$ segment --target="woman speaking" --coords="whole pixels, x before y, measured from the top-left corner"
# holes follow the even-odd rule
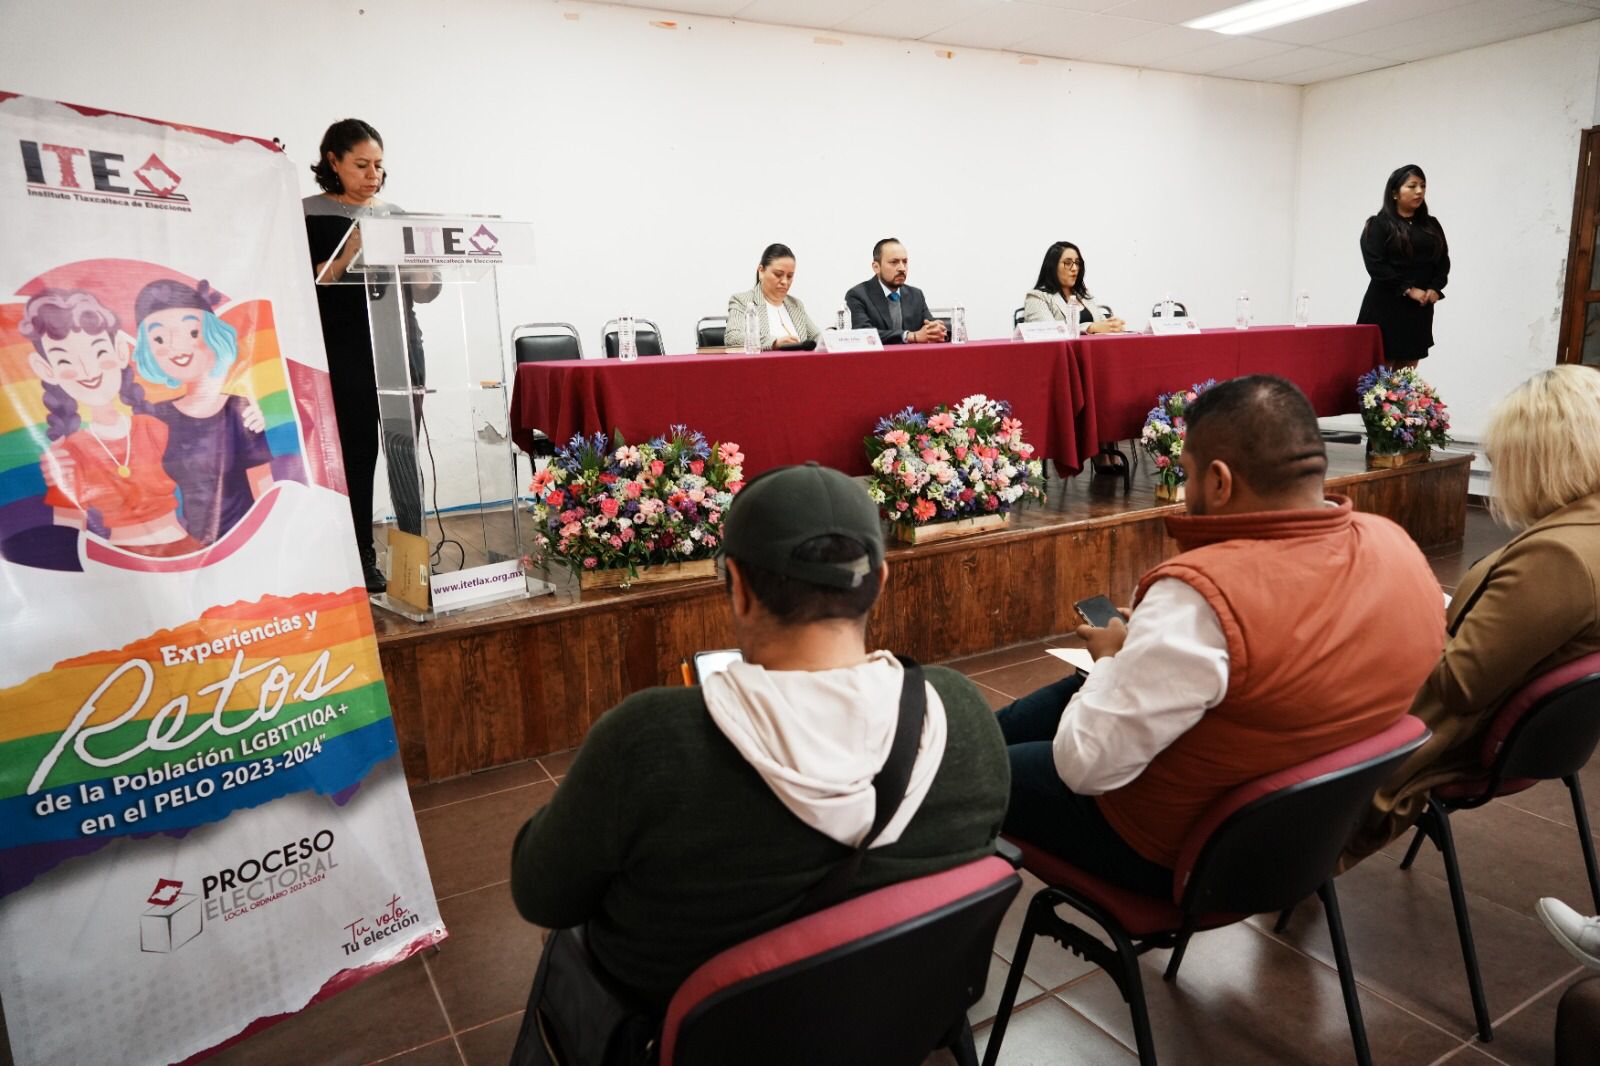
[[[357,546],[368,592],[382,592],[386,583],[377,563],[372,531],[374,478],[379,450],[379,406],[367,298],[383,300],[395,287],[383,284],[340,284],[362,246],[359,229],[344,240],[352,221],[388,215],[401,209],[377,198],[386,181],[382,138],[371,125],[354,118],[338,121],[326,130],[313,173],[322,192],[303,201],[321,322],[328,359],[330,381]],[[389,433],[390,486],[399,528],[421,534],[420,482],[415,475],[415,448],[409,433]],[[423,384],[421,334],[411,302],[429,302],[441,292],[438,280],[428,284],[409,284],[404,287],[407,345],[413,388]],[[420,394],[414,401],[420,418]]]
[[[1392,366],[1415,366],[1433,347],[1432,323],[1435,304],[1442,299],[1450,267],[1447,242],[1442,228],[1425,203],[1426,179],[1420,167],[1406,164],[1393,172],[1386,182],[1381,211],[1368,219],[1360,237],[1360,246],[1370,280],[1357,320],[1361,324],[1376,324],[1383,337],[1385,362]]]

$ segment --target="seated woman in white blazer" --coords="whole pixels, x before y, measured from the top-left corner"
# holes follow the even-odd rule
[[[756,309],[760,330],[759,347],[763,350],[791,348],[815,341],[822,332],[809,317],[802,303],[787,293],[795,276],[795,255],[786,245],[773,243],[763,251],[756,275],[757,284],[751,289],[729,297],[724,344],[731,349],[741,349],[745,342],[745,308],[752,303]]]
[[[1067,321],[1069,297],[1076,296],[1080,305],[1079,317],[1081,331],[1087,333],[1108,333],[1123,332],[1125,328],[1123,319],[1106,316],[1100,307],[1094,303],[1085,283],[1086,270],[1081,251],[1072,242],[1058,241],[1050,246],[1044,257],[1036,285],[1024,298],[1024,322]]]

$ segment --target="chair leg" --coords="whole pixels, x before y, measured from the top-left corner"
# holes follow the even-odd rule
[[[1053,905],[1046,902],[1042,891],[1030,903],[990,1033],[989,1041],[982,1061],[982,1066],[994,1066],[1005,1034],[1037,928],[1035,921],[1036,915],[1040,908],[1053,913]]]
[[[1273,932],[1279,934],[1284,933],[1288,927],[1297,905],[1292,905],[1281,911],[1273,927]]]
[[[968,1019],[963,1015],[957,1027],[953,1029],[945,1045],[950,1051],[958,1066],[979,1066],[973,1033]]]
[[[1338,971],[1356,1058],[1358,1066],[1371,1066],[1371,1056],[1363,1020],[1356,983],[1349,955],[1334,883],[1331,878],[1318,888],[1318,895],[1323,902]]]
[[[1186,931],[1180,934],[1163,976],[1164,981],[1170,983],[1175,981],[1180,966],[1193,931]]]
[[[1400,865],[1400,870],[1409,870],[1415,859],[1427,834],[1425,828],[1419,824],[1414,835],[1411,843]]]
[[[1436,832],[1445,867],[1479,1037],[1484,1042],[1492,1041],[1492,1023],[1482,983],[1481,973],[1471,929],[1469,912],[1448,814],[1444,809],[1431,800],[1423,818],[1431,820],[1431,828]]]
[[[1140,1066],[1157,1066],[1157,1060],[1138,959],[1138,953],[1128,936],[1118,928],[1111,926],[1104,926],[1116,948],[1124,978],[1123,987],[1125,999],[1129,1005],[1135,1033],[1136,1047],[1139,1056]]]
[[[1580,781],[1577,775],[1573,774],[1563,779],[1569,790],[1573,804],[1575,819],[1578,829],[1581,847],[1591,890],[1591,896],[1595,909],[1593,913],[1600,914],[1600,872],[1597,868],[1596,857]]]

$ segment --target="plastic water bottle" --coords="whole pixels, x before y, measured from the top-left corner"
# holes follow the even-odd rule
[[[1251,324],[1251,317],[1250,300],[1247,292],[1242,290],[1236,301],[1236,329],[1247,330]]]
[[[849,331],[852,327],[851,314],[848,305],[843,305],[836,313],[836,318],[837,328],[841,331]]]
[[[1303,328],[1308,326],[1310,322],[1310,308],[1308,292],[1302,291],[1296,299],[1294,311],[1294,327]]]
[[[758,312],[753,302],[747,302],[744,313],[744,327],[743,346],[742,350],[744,354],[759,354],[761,347],[760,329]]]
[[[1074,295],[1069,297],[1067,303],[1066,328],[1067,336],[1071,339],[1076,339],[1080,336],[1082,305],[1077,297]]]
[[[635,323],[633,316],[625,314],[618,317],[618,356],[620,361],[635,361],[638,357]]]
[[[1162,317],[1171,320],[1175,315],[1175,305],[1169,291],[1164,298],[1162,308]]]
[[[965,343],[969,340],[964,307],[957,305],[952,311],[952,335],[951,339],[953,343]]]

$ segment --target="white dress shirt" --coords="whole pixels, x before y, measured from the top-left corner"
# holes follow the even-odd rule
[[[786,337],[790,339],[798,339],[799,334],[793,319],[784,303],[775,304],[768,302],[767,309],[770,336],[774,342]]]
[[[1099,659],[1062,714],[1052,746],[1054,764],[1061,779],[1075,794],[1091,796],[1113,791],[1136,779],[1156,756],[1196,724],[1206,712],[1222,701],[1229,684],[1227,643],[1215,611],[1198,591],[1180,580],[1165,577],[1152,584],[1128,621],[1127,639],[1117,655]]]

